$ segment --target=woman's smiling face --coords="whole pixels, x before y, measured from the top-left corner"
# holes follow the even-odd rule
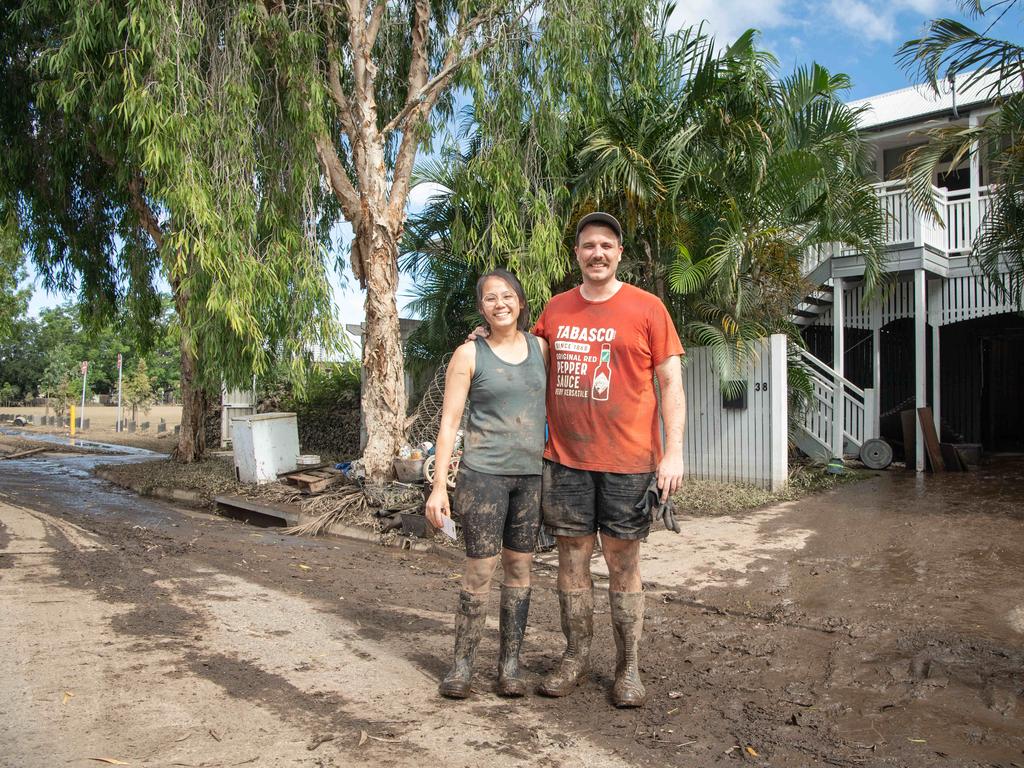
[[[522,303],[513,288],[504,280],[499,277],[491,276],[484,283],[481,298],[480,310],[485,320],[491,328],[515,327],[522,309]]]

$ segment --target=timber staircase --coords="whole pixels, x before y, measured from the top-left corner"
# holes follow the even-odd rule
[[[857,456],[865,441],[877,435],[877,410],[874,389],[861,389],[835,369],[805,349],[799,349],[797,358],[811,385],[810,399],[795,430],[794,441],[799,449],[812,458],[823,461],[836,457]],[[802,329],[810,326],[833,308],[835,299],[831,278],[833,251],[827,248],[808,254],[804,279],[811,288],[792,310],[791,321]]]

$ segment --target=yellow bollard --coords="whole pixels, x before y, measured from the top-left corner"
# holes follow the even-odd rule
[[[70,436],[74,437],[76,433],[76,425],[75,427],[76,419],[76,407],[73,403],[70,407]]]

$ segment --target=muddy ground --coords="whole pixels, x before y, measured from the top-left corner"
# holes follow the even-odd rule
[[[614,654],[605,596],[599,592],[594,676],[569,699],[503,701],[493,696],[496,630],[481,647],[474,699],[452,704],[435,696],[451,650],[451,610],[459,587],[457,564],[442,558],[332,539],[296,539],[262,528],[142,500],[89,478],[93,457],[48,457],[0,466],[0,766],[98,765],[97,757],[150,766],[512,766],[688,766],[721,765],[1024,766],[1024,589],[1024,461],[1005,461],[971,474],[920,478],[901,472],[883,473],[848,488],[741,517],[687,520],[682,537],[659,531],[645,550],[649,584],[642,664],[650,702],[642,711],[615,711],[608,700]],[[552,569],[540,565],[525,652],[526,669],[535,680],[552,667],[560,647]]]

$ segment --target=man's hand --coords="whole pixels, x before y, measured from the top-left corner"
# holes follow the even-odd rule
[[[661,502],[665,503],[681,488],[684,474],[684,465],[681,455],[666,453],[658,466],[657,473],[657,485],[661,495]]]
[[[477,338],[481,338],[485,339],[489,337],[489,331],[487,327],[481,325],[473,329],[468,335],[465,340],[467,342],[475,341]]]
[[[635,505],[635,509],[644,511],[644,513],[650,515],[652,525],[660,522],[665,528],[679,534],[682,530],[675,518],[674,509],[674,504],[671,499],[663,501],[659,490],[657,477],[653,477],[641,500]]]

